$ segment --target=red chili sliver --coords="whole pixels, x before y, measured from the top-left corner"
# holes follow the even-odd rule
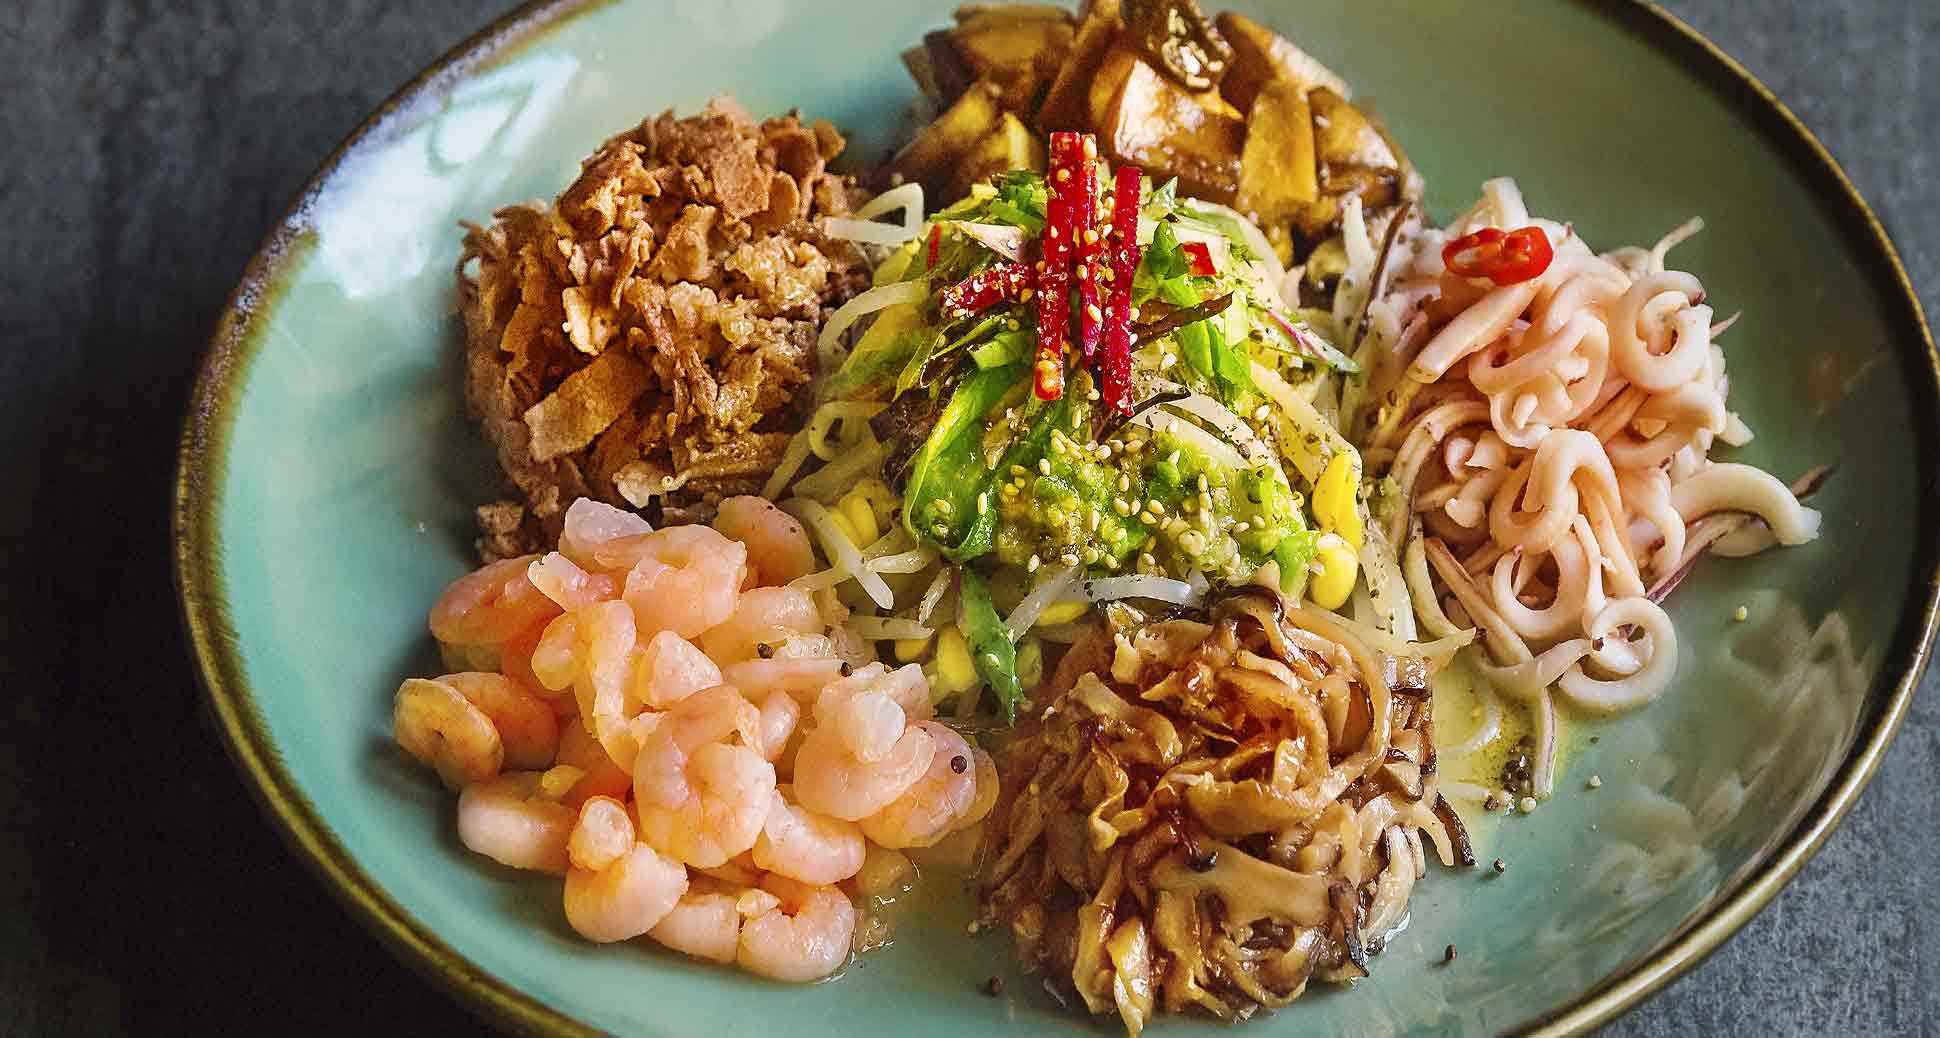
[[[940,238],[942,231],[941,223],[933,226],[928,239],[926,269],[933,269],[937,264],[939,256]]]
[[[1186,242],[1181,244],[1180,249],[1191,261],[1191,273],[1201,276],[1212,276],[1218,273],[1211,257],[1209,248],[1205,242]]]
[[[1098,182],[1095,166],[1095,139],[1087,133],[1081,141],[1081,164],[1072,181],[1075,186],[1073,205],[1078,217],[1074,224],[1075,268],[1080,332],[1079,343],[1082,362],[1090,364],[1099,345],[1103,325],[1102,268],[1105,262],[1105,241],[1098,228]]]
[[[1111,238],[1111,292],[1105,311],[1103,355],[1100,364],[1100,396],[1105,407],[1125,415],[1132,411],[1131,388],[1131,296],[1133,277],[1140,260],[1141,248],[1137,241],[1141,172],[1138,167],[1126,165],[1118,168],[1115,174]]]
[[[1082,133],[1060,132],[1051,134],[1046,224],[1041,241],[1043,267],[1038,276],[1039,338],[1034,373],[1035,393],[1042,400],[1058,399],[1063,393],[1063,352],[1069,324],[1069,294],[1075,239],[1083,215],[1076,209],[1079,173],[1087,166],[1084,158]]]
[[[953,320],[969,316],[1004,301],[1019,302],[1024,300],[1026,291],[1036,286],[1036,274],[1031,266],[1021,263],[1000,263],[945,288],[941,294],[940,306],[945,318]]]
[[[1543,275],[1553,260],[1553,249],[1545,233],[1539,227],[1529,226],[1510,232],[1505,232],[1495,228],[1485,228],[1448,242],[1443,248],[1442,258],[1449,271],[1461,277],[1486,278],[1500,287],[1528,281]]]

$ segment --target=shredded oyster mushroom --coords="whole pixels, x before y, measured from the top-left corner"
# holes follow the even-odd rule
[[[1127,624],[1072,649],[1048,690],[1056,695],[1038,727],[1010,747],[987,891],[991,912],[1010,926],[1023,959],[1075,991],[1092,1013],[1117,1012],[1134,1036],[1156,1011],[1175,1013],[1194,1007],[1226,1020],[1291,1003],[1312,978],[1341,983],[1365,976],[1368,958],[1403,921],[1410,892],[1426,867],[1424,835],[1445,865],[1474,864],[1466,833],[1437,787],[1427,663],[1377,652],[1338,618],[1252,587],[1219,600],[1206,618]]]

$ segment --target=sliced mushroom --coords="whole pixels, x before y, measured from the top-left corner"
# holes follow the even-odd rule
[[[1347,81],[1279,34],[1242,15],[1228,11],[1218,15],[1214,23],[1233,50],[1233,60],[1220,86],[1222,93],[1241,111],[1249,111],[1258,93],[1271,80],[1284,80],[1293,83],[1302,93],[1315,88],[1324,87],[1343,97],[1351,97]]]
[[[1128,31],[1147,59],[1183,89],[1192,92],[1208,91],[1219,83],[1233,57],[1233,49],[1193,0],[1122,0],[1122,15]]]

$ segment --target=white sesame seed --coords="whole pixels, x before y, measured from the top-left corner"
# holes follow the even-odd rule
[[[1086,316],[1090,318],[1093,322],[1102,320],[1102,313],[1099,307],[1095,304],[1087,304],[1085,310]]]
[[[1034,554],[1028,559],[1026,567],[1027,572],[1035,572],[1041,565],[1041,560],[1038,555]]]
[[[1196,484],[1198,490],[1203,493],[1208,491],[1209,487],[1209,481],[1207,476],[1202,473],[1197,477]]]
[[[1250,522],[1246,521],[1241,521],[1234,526],[1233,530],[1234,534],[1245,534],[1251,527]]]
[[[1599,775],[1592,775],[1588,781],[1589,788],[1594,789],[1600,788],[1603,783]]]
[[[1146,506],[1148,510],[1155,514],[1160,515],[1164,515],[1164,506],[1158,499],[1149,499]]]
[[[1049,460],[1040,458],[1037,467],[1041,475],[1051,475],[1051,465]]]
[[[980,515],[987,513],[988,507],[988,498],[980,494],[977,499],[977,510]]]
[[[1065,565],[1070,566],[1074,566],[1078,564],[1080,558],[1074,553],[1068,552],[1061,556],[1060,561]]]
[[[1533,812],[1537,805],[1536,799],[1532,796],[1523,796],[1517,804],[1517,808],[1521,813],[1526,814]]]
[[[1739,605],[1734,611],[1732,615],[1735,622],[1745,622],[1748,618],[1748,608],[1744,605]]]
[[[1070,180],[1070,172],[1069,168],[1060,168],[1055,172],[1055,177],[1059,182],[1064,182]]]

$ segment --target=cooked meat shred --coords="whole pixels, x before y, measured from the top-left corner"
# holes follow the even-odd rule
[[[867,283],[867,263],[851,243],[830,240],[817,231],[817,217],[847,214],[867,196],[852,180],[827,169],[846,142],[827,122],[804,123],[794,114],[757,122],[730,99],[715,99],[700,115],[678,119],[669,111],[607,141],[582,163],[581,175],[551,204],[532,202],[500,209],[489,226],[468,225],[457,276],[465,328],[466,402],[492,442],[515,496],[479,509],[479,552],[488,559],[518,555],[556,542],[564,508],[580,495],[639,509],[662,521],[706,519],[722,497],[757,489],[778,461],[806,400],[798,400],[814,372],[814,344],[821,317]]]

